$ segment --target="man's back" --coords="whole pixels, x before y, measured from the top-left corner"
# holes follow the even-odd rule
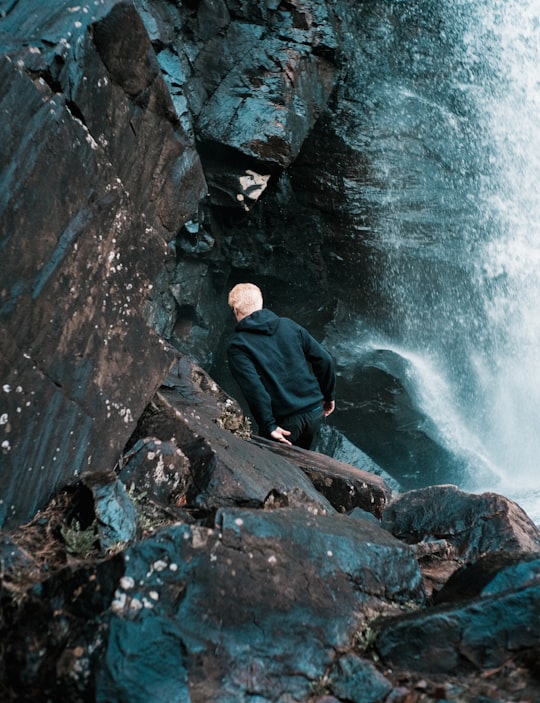
[[[332,357],[304,328],[288,318],[280,318],[271,311],[263,308],[240,320],[229,343],[228,356],[231,372],[242,390],[262,435],[269,435],[272,429],[286,418],[294,414],[307,412],[321,405],[322,401],[334,398],[335,375]]]

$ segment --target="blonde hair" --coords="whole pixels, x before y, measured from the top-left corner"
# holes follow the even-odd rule
[[[228,300],[228,304],[234,311],[246,316],[258,310],[262,309],[263,305],[263,298],[261,290],[255,285],[251,283],[241,283],[234,286],[229,293]]]

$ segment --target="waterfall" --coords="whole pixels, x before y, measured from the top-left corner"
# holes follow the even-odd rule
[[[448,2],[364,3],[359,10],[359,45],[364,47],[357,60],[356,90],[369,97],[369,111],[364,104],[357,129],[372,136],[362,150],[369,163],[370,183],[357,181],[355,195],[372,214],[365,241],[385,259],[378,287],[388,313],[378,321],[378,341],[412,359],[418,370],[419,393],[429,399],[442,427],[467,450],[483,457],[502,479],[497,489],[519,499],[530,514],[540,517],[540,231],[540,0],[452,0]]]
[[[494,45],[487,57],[499,77],[498,89],[483,98],[493,145],[492,169],[487,182],[486,205],[491,210],[495,231],[480,252],[477,275],[484,284],[487,320],[498,336],[489,364],[479,355],[472,355],[477,376],[480,380],[485,411],[483,421],[478,429],[490,453],[501,467],[509,489],[529,503],[529,496],[540,496],[540,292],[540,198],[538,191],[540,167],[540,4],[537,0],[495,3],[496,11],[487,13],[485,25],[493,34]]]

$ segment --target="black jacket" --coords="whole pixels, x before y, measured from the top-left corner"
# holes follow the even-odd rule
[[[242,319],[237,325],[227,349],[230,370],[242,390],[261,435],[268,436],[279,424],[280,420],[292,414],[312,409],[323,400],[333,400],[335,392],[335,371],[332,357],[305,329],[290,319],[279,317],[267,309],[261,309]]]

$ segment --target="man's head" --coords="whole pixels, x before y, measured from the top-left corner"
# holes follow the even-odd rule
[[[232,309],[235,316],[238,321],[258,310],[263,309],[263,298],[261,290],[255,285],[250,283],[240,283],[233,287],[230,292],[228,298],[228,304]]]

